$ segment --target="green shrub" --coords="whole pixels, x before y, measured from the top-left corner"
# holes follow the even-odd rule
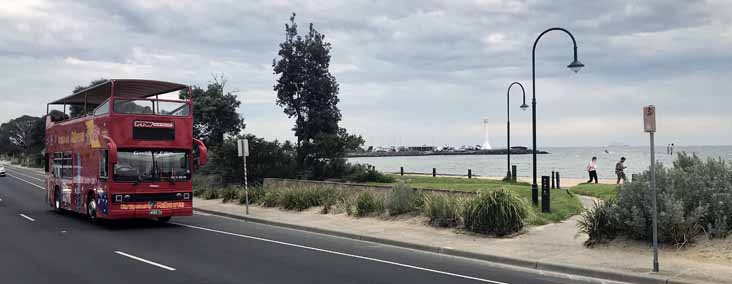
[[[231,186],[227,187],[226,187],[221,190],[221,198],[223,198],[222,202],[228,202],[233,200],[237,200],[239,199],[240,191],[243,190],[236,187]]]
[[[265,192],[261,202],[262,206],[267,207],[275,207],[279,206],[282,195],[282,190],[274,189],[269,189],[265,191]]]
[[[384,174],[376,170],[373,166],[367,165],[356,165],[353,169],[353,173],[346,179],[350,181],[365,183],[365,182],[388,183],[392,183],[396,180],[392,177]]]
[[[321,211],[322,214],[329,214],[336,209],[337,203],[345,196],[345,192],[336,190],[330,189],[328,190],[323,190],[320,197],[321,203],[323,207]]]
[[[192,178],[192,188],[193,196],[197,197],[201,197],[205,191],[208,187],[207,180],[207,176],[201,175],[194,175]]]
[[[498,236],[502,236],[520,231],[524,226],[529,213],[524,200],[510,190],[502,189],[491,191],[483,191],[479,192],[477,197],[467,202],[463,213],[463,218],[466,230],[478,233],[487,234],[494,234]]]
[[[452,195],[437,193],[426,193],[423,197],[423,206],[422,208],[424,215],[428,217],[430,225],[437,227],[457,227],[459,220],[459,213],[462,209],[462,201],[458,198]]]
[[[370,191],[362,191],[358,196],[356,203],[356,212],[355,216],[360,217],[367,216],[380,213],[384,211],[384,200],[378,195]]]
[[[391,191],[387,197],[386,202],[386,207],[390,215],[397,215],[406,213],[416,210],[416,201],[418,196],[416,192],[410,187],[403,182],[399,182],[399,183],[393,186]]]
[[[253,186],[248,188],[248,192],[249,202],[251,204],[257,204],[261,203],[264,198],[265,194],[265,189],[261,186]],[[244,190],[240,188],[239,204],[245,204],[246,202],[246,197],[247,197]]]
[[[584,242],[584,246],[591,247],[597,244],[612,240],[617,236],[617,221],[611,213],[613,207],[616,206],[614,198],[603,202],[599,202],[595,201],[594,207],[588,209],[583,212],[578,219],[577,224],[579,231],[588,235],[589,239]]]
[[[216,199],[220,198],[220,194],[218,189],[214,188],[208,188],[203,192],[202,197],[207,200]]]
[[[732,166],[727,162],[717,159],[703,160],[694,155],[690,156],[680,152],[673,164],[673,168],[666,168],[659,163],[656,168],[656,180],[658,223],[658,241],[683,246],[692,241],[704,231],[710,237],[726,237],[732,227],[732,202]],[[649,241],[652,237],[652,192],[649,187],[650,181],[650,172],[646,171],[627,184],[618,189],[617,205],[609,208],[610,219],[616,220],[615,225],[600,229],[603,233],[613,229],[615,234],[625,236],[633,239]]]

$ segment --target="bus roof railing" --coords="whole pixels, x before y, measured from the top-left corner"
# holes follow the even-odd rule
[[[144,98],[177,91],[188,88],[188,86],[176,83],[152,80],[132,79],[111,79],[90,87],[78,91],[69,96],[63,98],[49,103],[49,105],[82,105],[86,104],[97,105],[101,104],[114,95],[114,97],[135,98]]]

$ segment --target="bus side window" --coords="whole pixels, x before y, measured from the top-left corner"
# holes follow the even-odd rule
[[[71,178],[73,175],[73,162],[71,153],[63,153],[62,164],[61,177],[64,178]]]
[[[63,162],[63,154],[61,153],[54,153],[53,156],[53,161],[52,166],[53,176],[57,178],[61,177],[61,173]]]
[[[105,180],[108,178],[108,150],[100,150],[99,165],[99,178]]]

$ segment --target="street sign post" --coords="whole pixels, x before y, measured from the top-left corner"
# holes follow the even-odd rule
[[[249,154],[248,141],[248,139],[239,139],[237,144],[238,148],[238,155],[243,158],[244,177],[245,193],[245,207],[246,209],[245,214],[248,215],[249,213],[249,203],[248,192],[247,175],[246,162],[246,158]]]
[[[653,259],[653,272],[659,272],[658,253],[658,225],[656,189],[655,170],[655,154],[654,135],[656,131],[656,115],[655,106],[650,105],[643,108],[644,122],[644,131],[650,134],[650,157],[651,161],[650,168],[650,185],[652,193],[652,206],[653,210],[652,215]]]

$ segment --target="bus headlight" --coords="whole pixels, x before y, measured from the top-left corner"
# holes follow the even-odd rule
[[[189,200],[190,198],[190,193],[183,193],[183,199],[185,200]]]

